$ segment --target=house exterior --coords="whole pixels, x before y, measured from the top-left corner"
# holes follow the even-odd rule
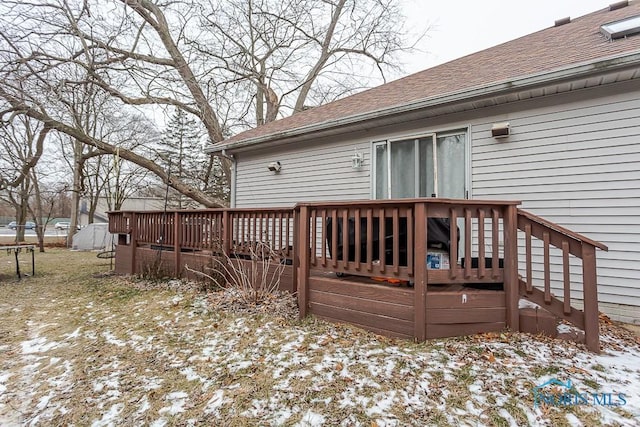
[[[600,309],[614,319],[640,324],[640,89],[640,1],[618,3],[575,20],[557,22],[555,26],[360,93],[248,131],[208,148],[233,159],[232,207],[292,206],[299,202],[427,197],[503,200],[520,200],[524,209],[608,245],[609,251],[598,254],[598,285]],[[552,264],[562,264],[562,258],[552,252]]]

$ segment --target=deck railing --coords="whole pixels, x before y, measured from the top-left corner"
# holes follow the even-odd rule
[[[127,234],[131,231],[129,219],[130,219],[130,215],[123,211],[113,211],[108,214],[109,219],[109,223],[108,227],[110,233],[115,234]]]
[[[347,274],[367,276],[390,276],[409,280],[413,275],[413,204],[399,204],[385,206],[370,204],[361,204],[356,207],[335,205],[309,206],[307,210],[310,230],[310,265],[311,269]],[[302,222],[308,218],[301,217]]]
[[[430,283],[503,282],[504,231],[504,220],[507,209],[517,203],[433,199],[428,201],[407,200],[310,204],[300,204],[298,209],[305,207],[305,215],[309,221],[310,269],[314,270],[373,277],[377,276],[411,280],[414,276],[415,247],[417,243],[415,226],[419,223],[425,222],[427,249],[436,251],[441,243],[428,231],[434,226],[433,234],[442,235],[443,223],[451,246],[440,248],[449,255],[450,268],[429,270]],[[446,222],[435,222],[435,218]]]
[[[514,330],[518,330],[518,293],[516,215],[518,202],[435,199],[406,199],[344,202],[336,203],[303,203],[296,206],[299,213],[299,229],[298,246],[299,250],[298,299],[301,316],[306,316],[309,304],[309,278],[312,273],[325,272],[405,280],[414,285],[415,299],[414,335],[419,340],[426,339],[426,284],[471,283],[504,283],[507,302],[507,325]],[[428,254],[440,243],[430,238],[430,229],[435,235],[438,222],[433,219],[446,220],[450,246],[440,251],[449,254],[450,268],[427,269]],[[464,245],[460,250],[464,256],[459,258],[458,238]]]
[[[523,295],[556,315],[573,323],[585,331],[587,347],[598,351],[598,314],[595,252],[597,248],[606,250],[606,246],[517,208],[519,202],[502,201],[432,199],[408,199],[313,203],[302,203],[293,208],[221,209],[176,211],[132,212],[109,212],[109,231],[119,235],[118,243],[129,247],[130,268],[135,269],[136,246],[173,250],[176,275],[179,271],[181,252],[194,252],[245,258],[256,256],[256,248],[270,248],[270,254],[293,265],[293,289],[297,289],[301,316],[306,316],[309,305],[309,276],[329,273],[395,280],[413,286],[414,304],[414,336],[421,341],[426,338],[426,303],[427,285],[446,284],[502,284],[505,296],[506,324],[513,330],[519,330],[519,298]],[[584,312],[571,307],[572,283],[581,281]],[[558,299],[552,293],[552,282],[557,282],[558,263],[552,262],[560,258],[562,294]],[[433,266],[430,262],[433,257],[448,254],[449,266]],[[575,265],[581,263],[581,277],[576,279]],[[552,250],[560,251],[560,257],[552,257]]]
[[[256,255],[257,247],[263,252],[268,249],[270,255],[282,259],[293,260],[294,225],[294,210],[290,208],[271,208],[267,209],[221,209],[150,211],[137,212],[131,211],[109,212],[109,231],[120,236],[118,243],[133,247],[132,255],[135,259],[135,247],[146,246],[160,250],[173,250],[178,264],[181,252],[207,251],[215,255],[225,254],[231,257],[246,258]]]
[[[262,248],[269,248],[273,254],[283,259],[293,259],[294,227],[294,211],[290,208],[273,208],[271,209],[244,209],[226,210],[222,213],[226,218],[225,223],[230,225],[226,236],[227,247],[225,252],[237,255],[250,256],[256,251],[256,245],[260,244]]]

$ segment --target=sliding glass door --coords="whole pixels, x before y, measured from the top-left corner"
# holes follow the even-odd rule
[[[466,132],[452,132],[444,134],[429,134],[417,138],[382,141],[374,143],[374,199],[427,197],[465,198],[466,166]]]
[[[466,134],[456,133],[458,134],[438,135],[436,147],[437,168],[432,168],[437,181],[437,186],[436,197],[457,198],[464,199],[466,195],[466,163],[465,159],[466,147]]]

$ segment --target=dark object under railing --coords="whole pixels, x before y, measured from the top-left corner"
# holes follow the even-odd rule
[[[427,247],[431,249],[438,249],[446,252],[450,252],[450,222],[448,218],[428,218]],[[385,264],[393,264],[394,252],[393,218],[387,217],[385,221],[385,227],[384,258]],[[407,217],[398,217],[399,260],[400,266],[407,266]],[[360,262],[366,263],[367,259],[368,236],[367,231],[367,218],[360,218]],[[355,218],[351,217],[348,220],[348,261],[355,261],[356,247]],[[380,259],[380,241],[379,236],[380,222],[378,217],[372,217],[372,236],[373,242],[371,259],[376,260]],[[336,259],[340,261],[344,260],[343,219],[337,219],[337,242]],[[333,225],[330,216],[326,221],[326,236],[329,255],[333,260],[332,247]],[[458,231],[458,242],[460,234]]]

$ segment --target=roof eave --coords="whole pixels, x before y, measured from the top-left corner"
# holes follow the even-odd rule
[[[515,91],[564,80],[570,78],[579,78],[630,67],[640,65],[640,53],[618,55],[547,72],[532,74],[515,79],[481,87],[476,87],[433,97],[429,97],[413,102],[392,107],[388,107],[373,111],[318,123],[284,131],[228,143],[221,142],[205,149],[206,153],[218,153],[223,151],[249,147],[255,145],[303,135],[311,133],[377,119],[384,116],[399,114],[434,107],[439,105],[458,102],[480,97]]]

